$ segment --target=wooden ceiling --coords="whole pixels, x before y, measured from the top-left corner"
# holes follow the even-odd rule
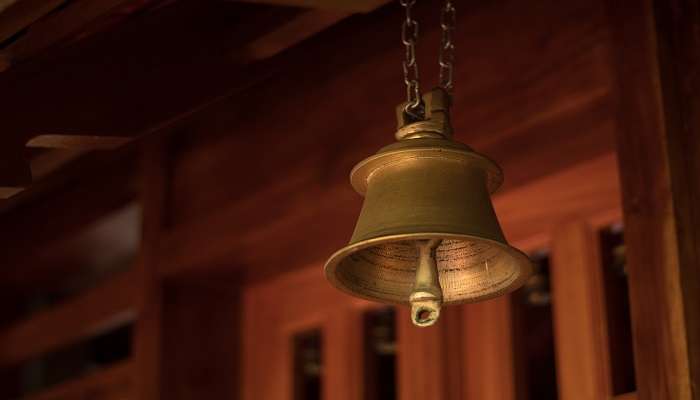
[[[247,70],[246,80],[239,78],[243,68],[270,57],[357,12],[365,12],[377,7],[383,1],[337,2],[284,2],[285,6],[241,3],[229,1],[99,0],[22,0],[3,3],[0,19],[0,114],[5,134],[0,138],[0,198],[8,198],[37,183],[67,163],[93,150],[111,150],[135,138],[162,130],[212,101],[252,84],[269,74],[270,68],[261,68],[257,74]],[[49,157],[46,151],[30,151],[25,148],[51,149]]]

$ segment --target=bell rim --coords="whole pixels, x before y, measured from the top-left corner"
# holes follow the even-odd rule
[[[487,187],[489,194],[494,194],[503,183],[503,171],[497,163],[486,156],[471,149],[465,145],[461,148],[431,145],[420,145],[420,146],[382,151],[366,158],[355,165],[350,174],[350,183],[359,194],[364,195],[367,189],[369,179],[373,173],[382,168],[411,159],[436,159],[443,160],[448,159],[455,162],[470,163],[482,169],[487,175]],[[462,144],[457,141],[450,144]],[[426,139],[409,139],[417,141]],[[435,140],[445,141],[443,138]]]
[[[405,233],[371,238],[348,244],[331,255],[324,265],[324,275],[327,281],[337,289],[349,295],[367,300],[386,304],[403,305],[409,304],[408,299],[404,301],[393,301],[365,295],[351,290],[337,279],[335,272],[341,260],[356,252],[375,245],[380,244],[411,239],[428,239],[439,238],[451,240],[462,240],[466,239],[479,241],[494,245],[498,247],[516,259],[521,273],[512,283],[502,290],[485,295],[461,300],[445,301],[443,305],[455,305],[480,302],[508,294],[522,287],[534,270],[534,264],[524,252],[506,243],[495,240],[467,234],[443,233],[430,232],[432,233]]]

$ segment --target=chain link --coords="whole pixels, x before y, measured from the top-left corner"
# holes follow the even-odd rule
[[[453,39],[453,35],[456,23],[456,10],[453,4],[452,0],[446,0],[441,15],[442,38],[439,59],[440,71],[439,76],[440,82],[440,86],[450,94],[453,87],[453,68],[455,57],[455,47]]]
[[[405,10],[405,19],[402,25],[401,39],[405,47],[405,58],[403,62],[404,81],[406,85],[407,99],[406,112],[417,117],[416,110],[420,107],[421,101],[419,82],[419,71],[417,62],[415,45],[419,34],[419,26],[417,21],[412,18],[411,11],[417,0],[399,0],[401,5]]]
[[[403,64],[404,81],[406,85],[407,103],[404,111],[415,118],[421,119],[421,97],[419,83],[419,72],[415,47],[419,34],[419,24],[412,16],[412,10],[417,0],[399,0],[400,4],[405,10],[405,18],[402,25],[401,38],[405,48],[405,56]],[[453,68],[455,57],[455,47],[453,38],[456,22],[456,10],[452,0],[445,0],[441,15],[440,23],[442,31],[441,45],[439,55],[439,62],[440,70],[439,75],[440,87],[451,94],[453,87]]]

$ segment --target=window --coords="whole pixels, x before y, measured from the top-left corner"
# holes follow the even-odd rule
[[[364,320],[365,366],[365,400],[393,400],[397,398],[396,379],[396,328],[395,324],[396,316],[393,307],[370,311],[366,314]]]
[[[628,393],[636,390],[631,326],[629,295],[626,264],[624,238],[622,226],[617,225],[603,230],[600,235],[604,285],[606,305],[613,391],[615,395]]]
[[[539,253],[531,256],[535,264],[535,269],[533,274],[523,287],[513,294],[514,341],[516,372],[516,391],[518,400],[557,400],[557,386],[551,300],[549,280],[549,259],[546,253]]]
[[[320,400],[321,396],[321,386],[323,369],[322,360],[322,343],[320,330],[309,331],[298,334],[293,338],[294,366],[294,400]]]

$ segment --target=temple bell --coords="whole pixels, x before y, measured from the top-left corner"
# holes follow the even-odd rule
[[[532,273],[532,263],[524,253],[509,245],[505,239],[491,203],[490,194],[497,190],[503,180],[502,172],[497,164],[463,144],[452,140],[452,129],[449,116],[455,52],[454,33],[457,17],[453,0],[445,0],[440,19],[442,37],[439,54],[440,87],[424,95],[420,94],[416,53],[419,25],[412,13],[416,0],[399,0],[406,14],[401,27],[401,40],[405,50],[403,71],[407,92],[407,101],[397,107],[398,129],[395,136],[398,141],[357,164],[350,174],[351,185],[366,198],[349,244],[332,255],[325,265],[325,275],[334,286],[355,296],[380,302],[411,305],[411,321],[418,326],[430,326],[438,320],[442,305],[474,302],[502,295],[520,287]]]
[[[486,300],[509,292],[521,286],[531,273],[532,263],[526,255],[506,242],[489,197],[502,183],[503,175],[497,164],[463,144],[453,140],[449,116],[450,96],[440,88],[423,95],[425,117],[415,122],[404,112],[405,104],[397,108],[398,124],[397,141],[357,164],[349,176],[353,188],[366,198],[349,244],[332,255],[325,265],[325,275],[330,282],[339,289],[355,296],[385,303],[411,305],[411,320],[418,326],[430,326],[438,319],[441,306]]]

